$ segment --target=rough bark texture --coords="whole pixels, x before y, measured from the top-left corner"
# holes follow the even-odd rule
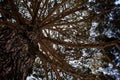
[[[35,53],[36,55],[35,51],[32,50],[36,48],[34,47],[38,47],[34,45],[29,37],[27,37],[28,34],[26,32],[18,30],[18,29],[13,30],[8,28],[9,27],[0,27],[0,80],[25,80],[27,75],[29,75],[31,73],[33,64],[35,57]]]

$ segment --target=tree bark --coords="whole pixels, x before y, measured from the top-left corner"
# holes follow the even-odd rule
[[[28,37],[28,32],[21,29],[21,31],[18,29],[14,29],[14,30],[7,27],[0,27],[0,80],[25,80],[27,76],[28,75],[32,73],[32,68],[36,53],[37,52],[34,52],[38,50],[38,46],[35,44],[33,42],[30,38],[29,36],[32,34],[30,34]]]

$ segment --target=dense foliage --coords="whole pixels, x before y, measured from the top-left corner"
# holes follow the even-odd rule
[[[0,80],[25,80],[28,75],[30,79],[45,80],[119,80],[120,72],[120,22],[119,24],[120,18],[120,5],[117,0],[0,0]]]

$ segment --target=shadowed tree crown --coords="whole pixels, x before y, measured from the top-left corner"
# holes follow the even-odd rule
[[[120,65],[119,61],[120,55],[120,35],[119,37],[120,31],[120,22],[119,24],[120,18],[120,8],[119,4],[116,4],[116,0],[0,0],[0,80],[26,80],[27,76],[32,76],[31,78],[37,79],[48,80],[109,80],[113,80],[117,79],[119,75]],[[115,69],[118,73],[117,75],[107,74],[109,70],[114,71]],[[105,71],[102,70],[107,70]]]

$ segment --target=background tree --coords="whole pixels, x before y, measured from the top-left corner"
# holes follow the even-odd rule
[[[56,79],[60,80],[64,79],[73,80],[96,80],[94,79],[101,80],[109,79],[112,80],[116,78],[116,77],[106,74],[100,70],[103,67],[107,67],[108,70],[111,64],[119,73],[120,68],[119,65],[119,61],[117,58],[119,55],[120,46],[119,35],[119,23],[117,23],[119,20],[119,5],[115,5],[115,0],[110,1],[108,0],[103,1],[101,0],[80,0],[82,1],[76,0],[0,0],[0,47],[0,80],[25,80],[27,76],[32,74],[32,76],[38,79],[40,78],[47,80]],[[115,33],[115,36],[111,36],[110,33],[111,32],[105,33],[107,29],[107,31],[111,30],[112,33]],[[117,28],[118,30],[117,32],[113,31]]]

